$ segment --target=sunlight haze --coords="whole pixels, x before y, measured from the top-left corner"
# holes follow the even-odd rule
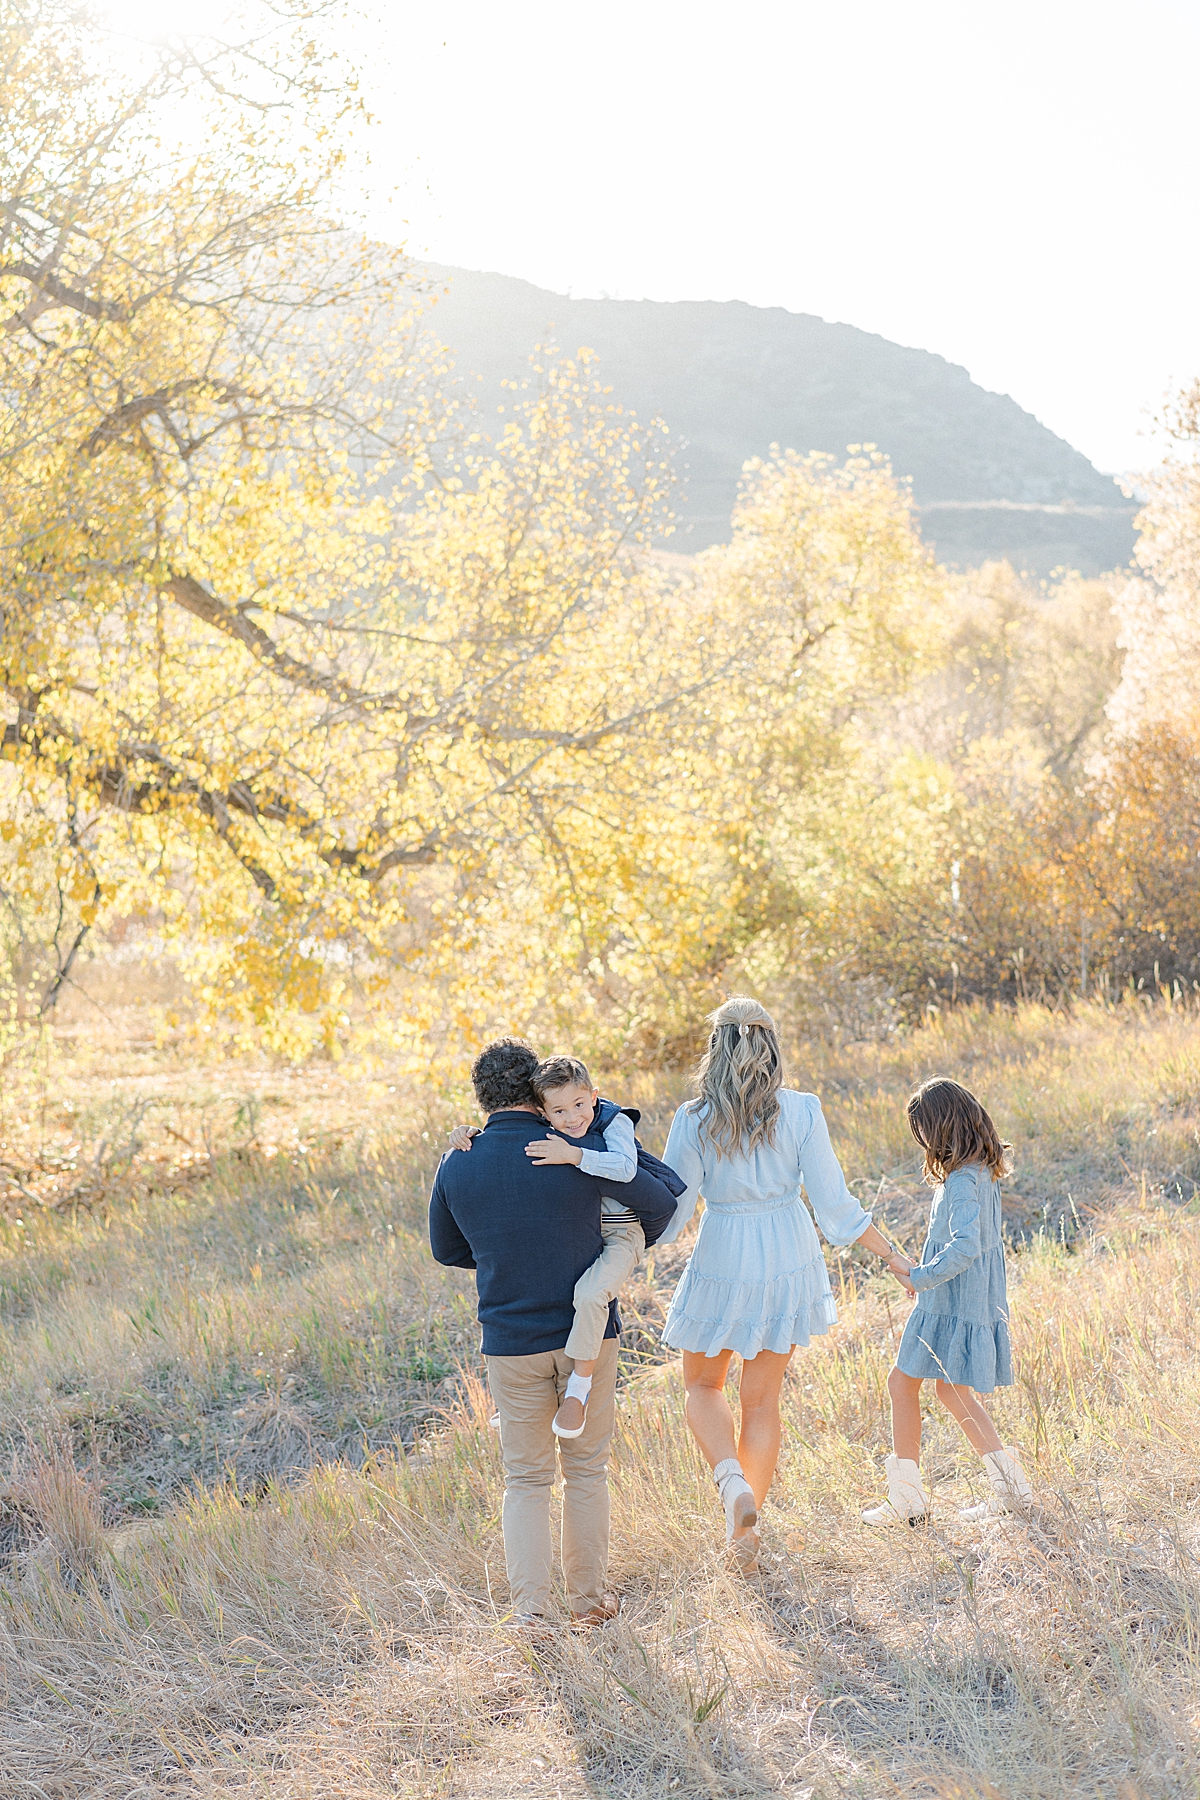
[[[1194,100],[1200,64],[1200,14],[1181,3],[1070,5],[692,6],[614,2],[604,8],[522,3],[500,9],[470,4],[375,7],[367,91],[377,118],[366,207],[373,228],[440,262],[509,273],[573,295],[744,300],[852,323],[963,364],[981,385],[1008,394],[1109,472],[1137,469],[1154,454],[1143,433],[1165,390],[1200,371],[1200,247],[1191,224],[1198,163]]]
[[[0,1547],[0,1800],[838,1800],[1200,1800],[1200,364],[1196,3],[613,0],[0,0]]]

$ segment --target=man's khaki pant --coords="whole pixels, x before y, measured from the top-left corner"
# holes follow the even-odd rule
[[[565,1347],[566,1354],[576,1362],[594,1360],[599,1354],[609,1319],[609,1305],[619,1294],[645,1252],[644,1230],[635,1218],[627,1222],[602,1228],[604,1247],[601,1254],[582,1274],[573,1290],[574,1322]]]
[[[489,1386],[499,1414],[505,1483],[502,1523],[512,1608],[516,1616],[547,1615],[551,1610],[552,1547],[550,1525],[550,1497],[556,1470],[555,1448],[557,1444],[563,1478],[562,1563],[570,1611],[583,1613],[602,1602],[608,1559],[609,1519],[607,1460],[614,1423],[618,1340],[609,1338],[602,1345],[593,1378],[584,1432],[578,1439],[556,1439],[550,1427],[574,1365],[564,1349],[525,1356],[488,1356]]]

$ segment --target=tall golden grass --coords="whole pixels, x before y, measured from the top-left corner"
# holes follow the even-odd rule
[[[46,1796],[309,1796],[739,1796],[1180,1797],[1200,1794],[1200,1479],[1194,1447],[1200,1434],[1200,1221],[1190,1197],[1200,1170],[1200,1069],[1195,1018],[1162,1010],[953,1016],[891,1045],[806,1045],[796,1080],[822,1092],[848,1173],[907,1219],[922,1200],[898,1105],[916,1075],[947,1067],[977,1087],[1018,1149],[1014,1215],[1027,1241],[1011,1265],[1017,1384],[996,1397],[998,1424],[1022,1450],[1039,1494],[1034,1519],[967,1526],[956,1509],[981,1491],[979,1465],[936,1405],[928,1420],[925,1463],[937,1519],[928,1532],[869,1533],[857,1514],[876,1494],[887,1429],[884,1381],[904,1313],[900,1292],[847,1256],[833,1258],[842,1316],[835,1332],[796,1358],[785,1389],[785,1456],[766,1511],[762,1578],[741,1583],[724,1568],[717,1504],[683,1421],[678,1373],[653,1347],[680,1253],[663,1253],[629,1296],[633,1334],[614,1457],[614,1583],[624,1600],[621,1621],[601,1634],[531,1647],[506,1625],[498,1448],[474,1354],[469,1281],[431,1265],[419,1235],[419,1205],[433,1150],[420,1134],[456,1097],[437,1098],[407,1137],[389,1101],[375,1130],[267,1157],[234,1145],[183,1186],[146,1181],[132,1202],[27,1214],[3,1246],[4,1417],[12,1468],[0,1514],[0,1628],[6,1692],[0,1792]],[[674,1094],[644,1078],[640,1099],[663,1125]]]

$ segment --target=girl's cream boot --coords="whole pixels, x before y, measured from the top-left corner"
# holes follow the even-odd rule
[[[862,1514],[864,1521],[871,1525],[905,1525],[914,1526],[924,1523],[930,1511],[929,1500],[922,1483],[918,1464],[912,1460],[889,1455],[885,1464],[888,1488],[888,1499],[879,1506],[864,1510]]]
[[[982,1455],[992,1492],[984,1501],[960,1510],[959,1517],[966,1520],[980,1520],[1015,1513],[1024,1515],[1028,1513],[1033,1501],[1033,1491],[1014,1449],[1010,1447]]]

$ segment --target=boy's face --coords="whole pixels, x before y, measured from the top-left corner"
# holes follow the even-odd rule
[[[551,1126],[569,1137],[582,1137],[591,1126],[599,1090],[579,1085],[566,1087],[547,1089],[542,1096],[542,1109]]]

